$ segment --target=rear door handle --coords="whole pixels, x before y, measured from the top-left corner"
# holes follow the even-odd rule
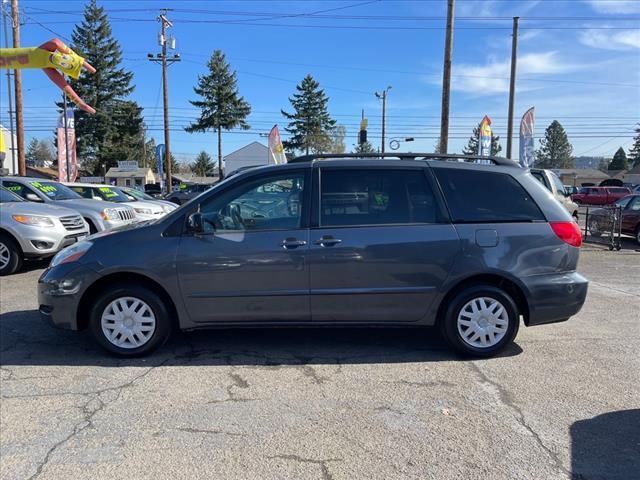
[[[281,246],[286,249],[292,249],[306,245],[307,243],[306,241],[297,239],[292,237],[286,239],[281,242],[280,243]]]
[[[319,239],[313,242],[314,245],[319,245],[324,247],[331,246],[341,243],[342,241],[341,239],[337,239],[330,236],[324,236]]]

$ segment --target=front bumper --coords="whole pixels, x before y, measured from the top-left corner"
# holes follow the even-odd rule
[[[57,228],[45,228],[28,227],[24,226],[20,230],[16,230],[16,236],[19,240],[20,246],[25,257],[30,258],[44,258],[52,256],[62,249],[79,241],[89,235],[88,229],[70,231],[65,229]]]
[[[566,320],[580,311],[585,301],[588,287],[588,280],[576,272],[548,275],[539,275],[521,278],[528,291],[527,300],[529,307],[528,326],[559,322]]]
[[[85,266],[74,264],[62,264],[44,271],[38,281],[38,301],[41,317],[48,323],[59,328],[74,330],[79,330],[79,322],[78,313],[80,302],[85,291],[99,276],[96,272]]]

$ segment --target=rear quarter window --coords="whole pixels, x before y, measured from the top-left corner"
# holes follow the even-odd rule
[[[487,223],[544,221],[545,217],[528,192],[510,175],[502,173],[450,168],[435,168],[434,172],[441,187],[454,223]]]

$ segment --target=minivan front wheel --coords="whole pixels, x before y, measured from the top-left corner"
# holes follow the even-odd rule
[[[481,357],[489,357],[495,355],[512,342],[518,332],[519,324],[518,310],[514,301],[509,294],[500,288],[488,285],[476,285],[463,290],[454,297],[449,304],[441,325],[445,337],[451,346],[460,353]]]
[[[167,339],[171,331],[169,313],[163,300],[156,292],[144,286],[128,284],[110,286],[99,296],[90,313],[90,328],[95,339],[104,348],[110,352],[119,356],[130,357],[140,356],[148,354],[162,345]]]

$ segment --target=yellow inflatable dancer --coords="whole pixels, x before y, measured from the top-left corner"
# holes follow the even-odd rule
[[[9,69],[15,69],[34,68],[43,69],[44,73],[61,89],[65,92],[67,96],[83,110],[93,115],[96,111],[81,99],[67,82],[61,72],[75,79],[79,78],[80,73],[83,68],[90,73],[95,73],[95,69],[82,57],[77,54],[58,39],[53,39],[37,47],[21,48],[6,48],[0,49],[0,68]]]

